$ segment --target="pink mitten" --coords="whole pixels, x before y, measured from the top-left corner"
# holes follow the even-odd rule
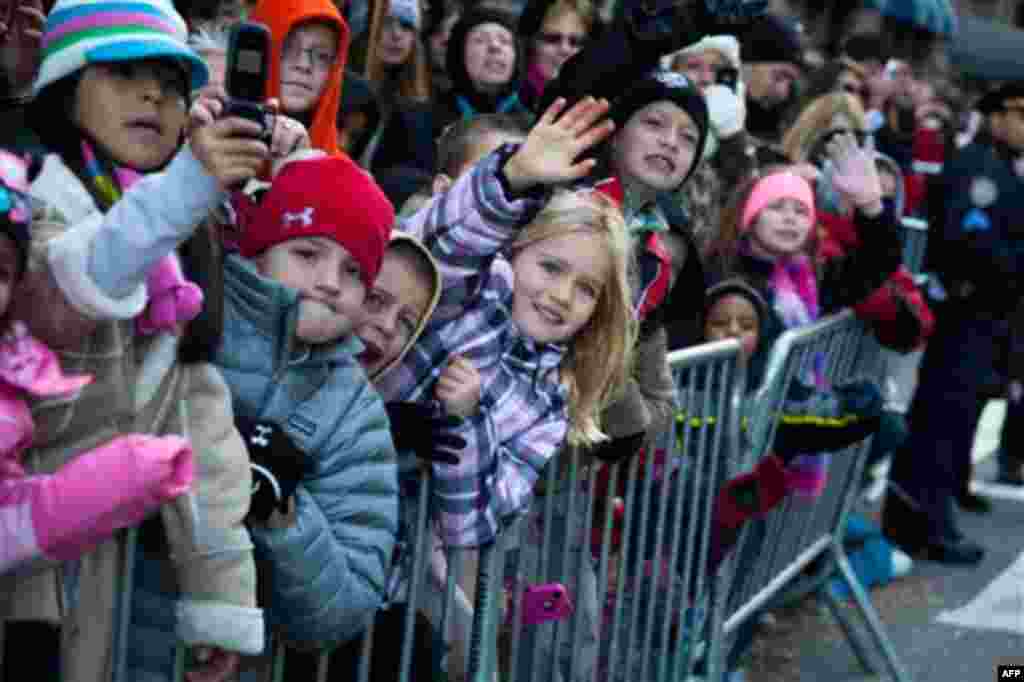
[[[40,551],[50,559],[67,560],[77,557],[102,542],[118,530],[138,524],[151,512],[188,490],[194,478],[193,452],[184,438],[170,436],[160,438],[140,435],[118,437],[106,445],[79,456],[52,475],[37,478],[40,482],[30,501],[32,520]]]
[[[47,347],[29,334],[24,323],[15,321],[11,326],[10,331],[0,339],[0,384],[5,384],[14,389],[18,389],[36,397],[54,397],[67,395],[79,390],[92,381],[88,375],[69,376],[63,374],[57,356]]]
[[[28,406],[18,392],[0,382],[0,479],[24,476],[24,470],[21,463],[22,452],[31,444],[34,433],[34,426]]]
[[[177,259],[172,253],[158,262],[148,274],[147,281],[148,304],[146,309],[136,321],[139,332],[147,335],[165,331],[174,331],[178,324],[193,320],[202,311],[203,299],[202,290],[184,277]]]

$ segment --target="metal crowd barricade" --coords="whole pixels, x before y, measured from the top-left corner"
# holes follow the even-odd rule
[[[676,417],[639,457],[607,466],[577,452],[565,451],[546,469],[530,511],[502,531],[494,544],[471,551],[434,548],[429,523],[430,478],[418,468],[404,475],[419,485],[403,487],[406,517],[413,520],[412,578],[402,597],[409,604],[399,638],[378,635],[369,622],[353,679],[362,682],[389,671],[401,682],[430,680],[429,671],[414,665],[415,614],[422,611],[446,643],[446,679],[474,682],[681,682],[695,677],[717,682],[724,677],[727,649],[739,626],[803,580],[811,567],[837,568],[851,591],[888,672],[899,682],[907,680],[869,598],[853,573],[842,547],[842,528],[855,498],[869,441],[832,456],[825,493],[813,502],[791,498],[765,518],[760,546],[748,523],[737,546],[714,573],[708,570],[715,494],[726,480],[749,468],[770,450],[776,416],[789,386],[816,361],[829,381],[880,376],[880,350],[864,326],[847,311],[781,336],[771,353],[763,385],[748,395],[736,340],[703,345],[672,353],[669,359],[676,385]],[[874,668],[869,651],[828,590],[819,590],[845,630],[864,667]],[[261,675],[242,680],[291,680],[283,645],[274,643]],[[572,605],[571,614],[545,619],[545,610],[558,600],[530,600],[540,589],[564,591]],[[307,679],[334,680],[339,674],[329,652],[323,652]],[[179,650],[177,680],[183,679],[184,653]],[[436,568],[443,554],[448,569]],[[374,657],[375,647],[383,647],[384,656]]]
[[[548,467],[543,493],[510,535],[505,577],[509,609],[498,641],[499,669],[507,682],[683,681],[698,671],[718,677],[722,597],[727,593],[728,572],[707,573],[714,496],[707,493],[740,469],[736,443],[744,382],[738,342],[728,341],[677,351],[669,357],[677,390],[675,425],[667,424],[642,455],[619,464],[597,465],[575,453],[567,455],[562,466]],[[574,604],[571,617],[540,624],[523,622],[524,597],[530,590],[555,585],[566,588]]]
[[[730,340],[674,352],[669,359],[677,385],[676,414],[640,457],[609,466],[576,451],[564,451],[545,471],[530,511],[505,528],[494,544],[471,551],[444,550],[448,572],[436,569],[439,553],[433,551],[429,520],[430,481],[426,471],[406,472],[419,480],[411,497],[405,485],[406,518],[414,519],[413,577],[403,595],[408,605],[400,643],[377,637],[372,622],[364,638],[356,680],[363,682],[386,671],[372,669],[374,647],[385,647],[386,664],[399,682],[431,680],[428,671],[413,667],[414,613],[424,611],[447,644],[446,679],[485,682],[600,682],[615,680],[675,682],[698,672],[718,680],[724,599],[731,576],[726,564],[713,576],[706,571],[714,490],[742,469],[737,439],[745,380],[738,342]],[[242,680],[290,680],[291,659],[280,642],[275,642],[258,674],[243,675]],[[571,614],[547,620],[543,611],[554,604],[533,598],[539,589],[563,589],[572,606]],[[323,652],[308,679],[337,679],[330,652]],[[460,586],[473,592],[471,614],[457,598]],[[185,654],[179,647],[175,680],[184,680]],[[621,496],[622,507],[601,502]]]
[[[845,616],[831,592],[822,588],[822,577],[831,575],[834,567],[849,587],[857,607],[866,624],[874,646],[881,653],[888,673],[899,682],[908,680],[868,596],[851,569],[842,544],[844,524],[858,492],[862,469],[871,439],[831,455],[826,488],[821,496],[813,501],[792,496],[764,519],[763,534],[753,533],[749,525],[736,551],[740,578],[733,584],[726,611],[724,634],[728,641],[742,624],[773,604],[785,590],[800,590],[802,581],[812,584],[806,591],[818,591],[843,627],[854,651],[867,669],[875,669],[869,650]],[[857,378],[880,379],[880,348],[866,327],[848,310],[782,335],[772,350],[763,384],[751,396],[749,465],[770,451],[778,416],[791,382],[805,379],[813,366],[831,383]]]
[[[479,620],[479,609],[474,609],[472,599],[462,597],[477,584],[485,587],[477,590],[476,602],[492,608],[498,602],[485,593],[492,588],[490,572],[502,543],[472,550],[438,547],[436,537],[429,530],[430,477],[428,471],[413,464],[414,468],[403,471],[403,518],[410,523],[413,537],[409,539],[410,577],[399,590],[393,592],[385,610],[402,605],[409,606],[401,623],[401,641],[382,640],[377,636],[374,618],[368,617],[354,678],[350,668],[340,671],[336,669],[335,651],[327,650],[304,654],[294,652],[273,635],[266,654],[244,664],[240,680],[244,682],[278,682],[297,679],[324,682],[341,678],[361,682],[368,682],[373,674],[403,681],[432,682],[431,671],[414,668],[416,613],[421,613],[444,640],[448,670],[461,671],[454,679],[491,679],[479,676],[480,667],[494,657],[487,650],[487,641],[477,636],[478,628],[488,623]],[[177,682],[184,682],[188,653],[180,645],[176,652],[173,679]],[[382,648],[385,671],[373,670],[374,650],[378,645]],[[432,568],[438,566],[442,557],[447,570]],[[478,570],[468,571],[467,566],[478,566]],[[310,671],[311,659],[316,661]],[[299,656],[304,657],[299,668]]]
[[[903,263],[912,274],[917,275],[922,271],[928,235],[928,221],[910,217],[903,217],[901,221],[901,238],[903,246]]]

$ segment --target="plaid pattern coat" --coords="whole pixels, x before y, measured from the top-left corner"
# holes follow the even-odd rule
[[[401,224],[399,228],[420,238],[438,264],[443,279],[443,293],[434,314],[419,339],[400,364],[383,379],[379,388],[386,399],[430,403],[442,409],[434,397],[434,385],[449,360],[458,355],[468,358],[482,375],[482,395],[479,411],[455,430],[468,441],[458,465],[433,463],[432,513],[443,541],[451,546],[472,547],[492,542],[504,523],[527,511],[538,475],[563,445],[568,428],[567,390],[559,380],[559,368],[567,350],[564,345],[538,344],[521,333],[512,318],[513,268],[504,251],[538,205],[534,198],[510,198],[497,176],[510,151],[504,148],[484,158],[448,190]]]

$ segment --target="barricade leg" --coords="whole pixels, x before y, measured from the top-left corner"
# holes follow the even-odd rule
[[[500,604],[501,576],[504,562],[503,535],[498,537],[494,543],[480,548],[477,579],[477,588],[470,646],[467,678],[473,682],[492,682],[496,671],[496,660],[497,616]]]
[[[136,554],[138,543],[138,527],[129,528],[126,534],[125,549],[122,571],[122,581],[118,608],[119,618],[117,622],[116,639],[114,643],[114,655],[112,677],[112,682],[125,682],[128,640],[132,619],[132,598],[134,587],[134,577]]]
[[[865,671],[873,674],[878,672],[865,647],[856,628],[850,621],[849,617],[843,612],[843,608],[837,597],[826,587],[820,587],[817,592],[818,596],[827,606],[831,615],[843,630],[847,640]]]
[[[884,629],[883,625],[866,592],[854,573],[838,540],[833,547],[833,553],[842,578],[845,582],[853,595],[855,603],[866,623],[871,636],[882,655],[891,678],[897,682],[910,682],[910,678],[897,660],[896,652]]]

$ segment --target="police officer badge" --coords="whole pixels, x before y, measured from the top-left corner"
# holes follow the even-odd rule
[[[998,189],[995,183],[991,178],[984,176],[978,176],[973,179],[970,186],[969,191],[970,200],[975,207],[983,209],[987,208],[994,204],[998,198]]]

